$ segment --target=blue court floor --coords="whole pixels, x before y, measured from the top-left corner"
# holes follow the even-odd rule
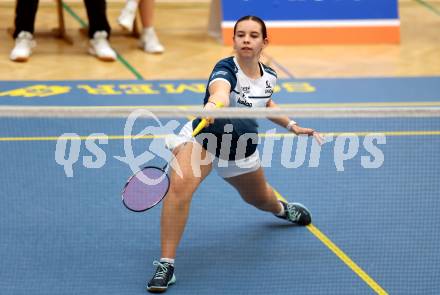
[[[305,204],[313,212],[313,225],[306,228],[293,226],[245,204],[234,190],[213,172],[201,186],[194,197],[189,221],[176,261],[177,282],[167,294],[370,294],[385,292],[392,294],[438,294],[440,267],[440,189],[439,174],[440,118],[374,119],[303,119],[301,125],[313,127],[325,133],[353,132],[360,135],[358,152],[350,159],[343,161],[344,171],[337,171],[335,141],[326,143],[322,148],[318,167],[310,167],[311,141],[309,140],[303,164],[296,168],[286,168],[281,155],[283,140],[276,141],[270,167],[264,169],[270,184],[285,198]],[[23,119],[1,118],[0,130],[2,204],[0,208],[0,294],[145,294],[145,283],[153,271],[152,262],[160,256],[159,227],[160,207],[141,214],[128,211],[121,203],[120,191],[131,172],[128,166],[113,157],[124,155],[124,141],[116,136],[122,135],[125,121],[118,119]],[[76,162],[72,166],[73,177],[67,177],[64,168],[56,162],[57,137],[66,132],[82,136]],[[364,142],[365,136],[361,132],[383,132],[387,143],[374,145],[383,153],[384,162],[378,169],[365,169],[362,164],[362,156],[372,160],[371,151]],[[86,137],[93,133],[103,133],[109,136],[108,143],[94,141],[107,157],[101,168],[84,168],[85,156],[97,161],[92,149],[85,144]],[[142,153],[151,144],[151,139],[140,139],[133,142],[136,155]],[[261,121],[260,132],[276,127],[271,122]],[[268,137],[261,136],[261,152]],[[163,160],[154,158],[150,163],[159,164]],[[139,122],[139,128],[152,122]],[[75,144],[70,141],[67,150]]]

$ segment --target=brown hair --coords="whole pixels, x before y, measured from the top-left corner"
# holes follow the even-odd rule
[[[267,38],[267,31],[266,26],[263,20],[256,16],[248,15],[242,17],[235,23],[233,33],[234,31],[234,36],[235,36],[238,23],[239,23],[246,20],[250,20],[255,21],[259,23],[261,27],[261,32],[264,40],[265,39]]]

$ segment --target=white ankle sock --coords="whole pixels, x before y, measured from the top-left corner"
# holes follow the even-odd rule
[[[144,28],[143,29],[143,34],[146,35],[150,34],[155,33],[154,27],[152,26]]]
[[[280,201],[279,203],[281,208],[279,212],[276,214],[274,215],[280,216],[284,216],[285,214],[285,210],[283,205]]]
[[[174,265],[174,263],[175,259],[167,258],[160,258],[160,262],[166,262],[170,264]]]

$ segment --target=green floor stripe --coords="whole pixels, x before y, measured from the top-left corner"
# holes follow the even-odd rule
[[[126,60],[118,53],[117,54],[117,60],[122,64],[139,80],[144,80],[143,76]],[[88,24],[77,15],[67,4],[63,2],[62,4],[64,9],[77,21],[79,22],[82,28],[87,28]]]
[[[138,80],[144,80],[143,76],[130,64],[118,53],[117,56],[118,61],[122,63],[124,65],[135,75]]]
[[[88,26],[87,23],[82,20],[68,5],[63,2],[62,4],[64,9],[76,20],[79,22],[82,28],[86,28]]]
[[[435,8],[435,7],[428,3],[422,0],[413,0],[415,1],[422,5],[423,6],[424,6],[439,16],[440,16],[440,11]]]

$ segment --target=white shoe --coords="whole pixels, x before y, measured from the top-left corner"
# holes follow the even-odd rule
[[[93,37],[90,41],[89,53],[95,56],[99,59],[105,61],[112,61],[116,60],[117,56],[116,52],[112,49],[107,39],[108,35],[106,31],[98,31],[94,33]]]
[[[138,5],[137,1],[130,0],[128,1],[127,1],[125,6],[122,10],[120,15],[117,20],[120,26],[129,31],[133,31],[134,22],[136,15]]]
[[[163,53],[165,49],[163,45],[160,42],[157,36],[153,27],[143,29],[143,33],[140,39],[140,45],[143,50],[149,53]]]
[[[21,62],[27,61],[30,56],[32,52],[32,48],[36,47],[36,43],[34,39],[33,40],[33,36],[30,32],[22,31],[21,31],[15,40],[15,46],[11,52],[10,54],[10,58],[12,61]]]

